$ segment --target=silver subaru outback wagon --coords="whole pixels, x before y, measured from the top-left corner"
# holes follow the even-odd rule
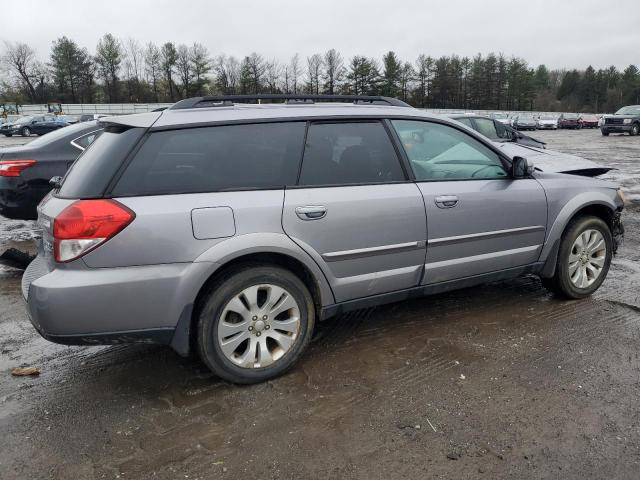
[[[150,342],[169,345],[183,356],[195,349],[210,369],[223,378],[236,383],[258,382],[282,374],[298,360],[310,342],[315,322],[345,311],[532,273],[540,275],[546,287],[571,299],[591,295],[603,283],[622,232],[623,197],[616,185],[596,179],[537,171],[524,157],[509,158],[484,137],[457,122],[412,108],[395,99],[380,97],[261,96],[255,97],[205,97],[180,101],[165,111],[104,119],[104,133],[77,160],[60,185],[39,205],[39,223],[44,233],[38,256],[25,271],[22,286],[32,324],[47,340],[67,344]]]

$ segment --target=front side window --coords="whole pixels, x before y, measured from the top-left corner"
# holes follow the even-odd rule
[[[304,137],[305,122],[284,122],[207,127],[155,132],[149,136],[123,174],[112,193],[119,196],[207,192],[237,190],[252,188],[279,188],[295,184]]]
[[[392,123],[398,134],[409,159],[411,166],[418,181],[434,181],[505,178],[507,175],[498,155],[480,142],[467,134],[447,125],[422,121],[406,120],[393,120]]]
[[[385,129],[379,121],[372,122],[344,123],[314,123],[309,125],[299,184],[309,186],[384,183],[404,181],[405,177],[395,150]]]

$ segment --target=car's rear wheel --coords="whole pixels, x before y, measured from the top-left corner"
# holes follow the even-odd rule
[[[6,138],[7,137],[12,137],[12,134],[4,134]]]
[[[296,275],[280,267],[251,265],[229,272],[205,294],[198,319],[198,350],[203,361],[212,371],[222,378],[235,383],[246,384],[261,382],[281,375],[294,365],[306,349],[313,333],[315,318],[314,302],[306,286]]]
[[[31,135],[31,130],[27,127],[23,127],[21,131],[21,135],[24,137],[27,137]]]
[[[630,132],[629,132],[631,136],[638,136],[636,135],[640,134],[640,124],[636,123],[632,125]]]
[[[543,284],[550,290],[566,297],[575,299],[587,297],[597,290],[605,279],[609,269],[613,252],[613,242],[611,232],[607,224],[601,218],[590,216],[583,216],[572,221],[565,232],[561,240],[554,277],[547,279],[543,279]]]

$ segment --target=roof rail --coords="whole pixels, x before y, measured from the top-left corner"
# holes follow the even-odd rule
[[[277,100],[284,100],[287,104],[326,102],[348,102],[356,104],[368,104],[410,107],[407,103],[395,98],[382,96],[342,95],[293,94],[257,94],[253,95],[228,95],[197,97],[185,99],[177,102],[168,108],[171,110],[225,106],[230,106],[236,103],[259,103],[264,100],[272,101]]]

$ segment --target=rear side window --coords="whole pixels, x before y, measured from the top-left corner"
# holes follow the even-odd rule
[[[56,196],[63,198],[97,198],[103,195],[108,184],[128,154],[146,131],[142,128],[131,128],[125,131],[117,133],[109,131],[102,133],[94,142],[91,148],[86,149],[76,161],[68,172],[61,187]]]
[[[126,169],[113,192],[113,196],[120,196],[207,192],[256,188],[276,188],[295,184],[304,139],[305,123],[301,122],[275,123],[219,126],[155,132],[149,136]]]
[[[493,120],[485,118],[476,118],[475,123],[477,127],[477,131],[486,137],[490,139],[495,140],[499,139],[500,137],[497,131],[496,126]]]
[[[308,131],[299,184],[308,186],[383,183],[401,181],[405,179],[399,160],[387,133],[382,124],[377,122],[347,123],[325,123],[311,124]]]

